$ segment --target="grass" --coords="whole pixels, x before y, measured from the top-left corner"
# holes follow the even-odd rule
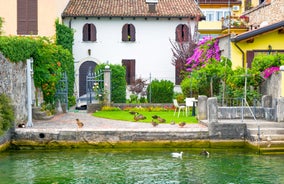
[[[191,111],[187,117],[186,116],[181,113],[183,112],[181,112],[179,117],[177,117],[177,112],[175,116],[174,115],[174,111],[135,111],[142,114],[147,118],[144,120],[139,120],[139,122],[152,122],[152,117],[153,115],[157,115],[165,119],[168,124],[174,121],[174,122],[178,123],[180,122],[193,123],[197,123],[198,121],[195,116],[191,116]],[[129,111],[121,110],[119,111],[99,111],[92,114],[96,117],[98,117],[110,119],[128,121],[134,121],[134,115],[130,114]]]

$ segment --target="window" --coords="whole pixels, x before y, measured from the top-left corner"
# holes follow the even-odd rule
[[[134,42],[135,40],[135,28],[133,24],[125,24],[122,29],[122,41],[127,41],[125,42],[129,41]]]
[[[125,66],[126,70],[126,79],[127,85],[131,85],[135,83],[135,60],[131,59],[125,59],[123,60],[122,61],[122,65]]]
[[[207,9],[209,10],[204,10],[202,11],[203,13],[206,17],[206,21],[221,21],[223,17],[225,18],[230,15],[230,11],[227,9],[217,9],[213,10],[215,9],[211,10],[213,9]]]
[[[184,24],[181,24],[177,26],[176,29],[176,41],[179,42],[188,42],[189,40],[189,30],[188,26]]]
[[[206,21],[214,21],[215,20],[214,17],[214,11],[206,11]]]
[[[83,41],[96,41],[96,27],[92,24],[85,24],[83,28]]]
[[[38,1],[36,0],[17,0],[17,34],[20,35],[37,35],[38,33],[38,15],[37,11],[38,5]]]
[[[217,11],[216,14],[217,21],[221,21],[222,19],[222,17],[224,17],[223,15],[223,11]]]

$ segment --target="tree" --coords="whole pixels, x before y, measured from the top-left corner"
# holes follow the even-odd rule
[[[220,51],[218,43],[219,43],[219,40],[211,37],[204,37],[197,45],[197,46],[194,50],[192,55],[186,60],[187,70],[187,71],[191,72],[194,69],[199,69],[209,63],[213,60],[220,61]]]
[[[180,73],[179,72],[180,76],[178,76],[182,79],[186,71],[186,63],[188,58],[193,54],[193,50],[195,49],[197,40],[198,40],[198,33],[199,32],[195,31],[192,38],[191,34],[191,25],[188,21],[187,28],[188,26],[188,31],[184,32],[188,34],[188,35],[184,36],[189,39],[183,39],[179,36],[177,36],[177,40],[175,41],[171,41],[170,39],[171,46],[172,44],[172,50],[171,48],[173,55],[172,60],[172,64],[177,67],[179,67]],[[194,29],[197,30],[197,24],[193,25],[195,26]],[[181,31],[179,30],[178,30],[176,31]],[[182,35],[180,34],[179,34],[177,35]]]

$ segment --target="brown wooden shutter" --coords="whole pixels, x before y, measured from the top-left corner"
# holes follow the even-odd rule
[[[125,66],[126,70],[126,81],[128,85],[136,84],[135,83],[135,60],[122,60],[122,65]]]
[[[188,26],[184,24],[183,27],[183,40],[184,42],[188,42],[189,40],[189,30]]]
[[[38,1],[36,0],[17,0],[17,34],[22,35],[37,35],[38,33],[38,7]]]
[[[85,24],[83,27],[83,41],[88,41],[88,24]]]
[[[182,25],[181,24],[177,26],[176,29],[176,41],[178,42],[182,42]]]
[[[17,34],[20,35],[26,34],[27,26],[27,6],[28,0],[17,0]]]
[[[130,41],[135,41],[136,40],[135,35],[135,28],[133,24],[130,24]]]
[[[38,1],[36,0],[28,0],[28,33],[26,34],[37,35],[38,33],[38,11],[37,13]]]
[[[96,39],[96,27],[92,24],[90,24],[90,41],[96,41],[97,37]]]
[[[122,41],[128,41],[128,24],[125,24],[122,29]]]
[[[254,51],[247,51],[246,53],[247,67],[250,68],[251,68],[254,57]]]

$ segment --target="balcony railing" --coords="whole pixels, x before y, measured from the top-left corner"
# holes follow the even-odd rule
[[[228,4],[228,0],[196,0],[197,3],[202,4]],[[241,0],[230,0],[230,4],[240,4],[242,3]]]
[[[249,18],[245,16],[238,17],[234,16],[229,17],[223,18],[222,19],[222,28],[225,29],[229,28],[230,26],[230,28],[239,29],[248,29],[248,26]]]

